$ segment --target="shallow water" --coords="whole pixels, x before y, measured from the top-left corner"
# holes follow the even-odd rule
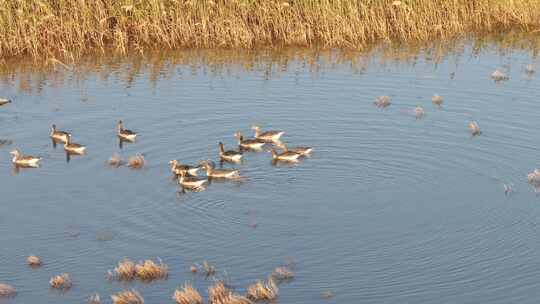
[[[207,259],[243,294],[247,285],[268,275],[275,267],[294,260],[295,280],[280,286],[280,303],[535,303],[540,294],[540,241],[540,205],[525,176],[540,163],[538,149],[540,122],[539,77],[524,75],[523,66],[536,61],[528,52],[517,50],[498,51],[492,46],[475,53],[466,41],[457,51],[435,59],[430,55],[394,60],[380,53],[337,55],[333,53],[273,52],[242,59],[232,52],[181,52],[177,61],[166,58],[100,62],[87,69],[66,71],[61,67],[46,71],[29,71],[14,65],[2,72],[0,94],[14,99],[13,103],[0,109],[0,138],[14,141],[0,147],[0,244],[0,281],[17,287],[18,297],[1,303],[80,303],[97,291],[108,304],[110,293],[136,286],[148,303],[170,303],[174,288],[189,280],[205,295],[210,280],[189,273],[189,266]],[[234,132],[240,130],[249,135],[252,122],[287,131],[283,139],[291,145],[313,145],[314,155],[293,166],[273,166],[268,152],[246,154],[244,163],[237,166],[247,179],[242,183],[212,183],[205,192],[179,194],[166,162],[174,158],[191,164],[204,159],[217,159],[217,143],[222,140],[229,149],[235,145]],[[106,272],[125,256],[134,260],[161,258],[170,268],[169,280],[130,284],[107,281]],[[88,154],[67,161],[61,146],[54,149],[48,137],[51,123],[74,134],[74,141],[88,145]],[[43,157],[41,168],[14,172],[8,152],[14,148]],[[124,158],[142,152],[149,163],[145,169],[111,168],[104,163],[115,152]],[[114,126],[118,119],[140,134],[137,142],[119,149]],[[64,295],[49,289],[48,278],[68,271],[75,285]],[[488,76],[498,67],[509,68],[510,80],[495,84]],[[26,267],[24,258],[31,253],[42,257],[45,265],[37,270]],[[382,110],[371,104],[377,95],[391,95],[392,105]],[[483,133],[472,138],[466,126],[471,119],[478,121]],[[445,98],[441,109],[430,102],[434,92]],[[424,106],[426,116],[416,120],[414,106]],[[507,196],[502,185],[512,183],[514,192]],[[335,294],[331,300],[323,299],[327,290]]]

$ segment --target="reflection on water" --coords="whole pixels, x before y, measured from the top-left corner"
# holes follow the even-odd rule
[[[0,281],[16,287],[18,295],[8,303],[81,303],[97,292],[104,298],[130,288],[137,288],[148,303],[168,302],[177,286],[190,281],[206,298],[211,279],[191,274],[190,267],[200,261],[211,260],[218,277],[225,278],[243,295],[248,286],[294,258],[295,279],[280,284],[280,303],[358,303],[461,303],[465,302],[532,303],[540,296],[538,273],[540,203],[535,193],[540,121],[539,77],[529,71],[538,68],[536,40],[502,37],[419,47],[378,48],[365,53],[292,49],[247,51],[215,50],[133,56],[126,59],[99,57],[85,59],[82,63],[42,67],[23,62],[2,64],[0,95],[14,100],[0,109],[0,164],[0,236]],[[252,139],[254,124],[262,124],[265,130],[285,130],[280,150],[313,147],[313,154],[295,163],[273,163],[268,143],[259,151],[243,151],[241,163],[219,162],[219,141],[228,149],[239,151],[237,131]],[[220,168],[241,170],[242,181],[211,180],[196,193],[181,186],[171,172],[172,158],[183,164],[196,164],[210,159]],[[126,256],[137,261],[160,258],[169,266],[169,279],[153,283],[108,281],[105,274]],[[66,155],[64,148],[49,144],[50,127],[54,122],[71,132],[91,152],[83,156]],[[9,151],[14,148],[43,158],[41,168],[25,169],[13,167]],[[52,276],[69,272],[74,287],[64,294],[49,291],[48,282]],[[135,142],[120,142],[117,133],[117,120],[123,119],[140,134]],[[36,254],[46,261],[42,268],[29,270],[24,261],[29,254]],[[508,80],[495,83],[490,76],[498,68],[508,74]],[[388,96],[390,103],[381,110],[372,104],[378,96]],[[471,121],[483,133],[472,137]]]

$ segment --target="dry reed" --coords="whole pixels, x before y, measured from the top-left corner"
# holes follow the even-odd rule
[[[140,169],[144,167],[146,165],[146,161],[143,155],[141,154],[136,154],[135,156],[131,156],[128,160],[128,166],[133,169]]]
[[[202,267],[204,271],[206,276],[211,276],[215,274],[216,272],[216,268],[208,262],[203,260]]]
[[[208,288],[208,304],[249,304],[253,302],[246,297],[233,293],[232,290],[227,287],[223,281],[218,281],[213,285]]]
[[[10,285],[2,283],[0,283],[0,298],[6,297],[12,297],[16,296],[16,289]]]
[[[52,288],[64,290],[71,288],[72,284],[69,274],[65,273],[63,273],[63,274],[55,276],[50,279],[49,283]]]
[[[267,282],[259,281],[247,287],[247,298],[251,300],[257,301],[266,300],[273,300],[277,298],[279,290],[276,284],[272,278],[269,278]]]
[[[159,260],[159,264],[151,260],[140,261],[135,267],[136,277],[141,280],[148,281],[160,279],[166,279],[168,276],[168,266]]]
[[[28,256],[26,260],[27,264],[31,267],[40,267],[42,264],[42,260],[37,256],[31,255],[29,256]]]
[[[101,304],[101,302],[100,295],[96,293],[96,294],[93,295],[89,297],[87,303],[90,304]]]
[[[331,48],[362,48],[374,42],[410,42],[429,41],[436,38],[451,39],[471,33],[495,33],[517,29],[530,32],[540,29],[540,0],[474,0],[427,0],[405,1],[369,0],[316,0],[215,0],[211,1],[179,0],[154,1],[150,0],[126,1],[102,0],[17,0],[19,1],[0,1],[0,58],[24,55],[48,58],[50,62],[59,63],[55,58],[73,59],[96,50],[104,53],[110,50],[122,54],[132,51],[139,52],[149,49],[176,49],[188,47],[203,48],[253,48],[259,46],[317,46]]]
[[[144,304],[144,300],[142,296],[135,290],[126,290],[116,294],[111,296],[111,297],[113,304]]]
[[[189,284],[185,284],[182,288],[183,289],[176,289],[173,296],[173,301],[174,299],[177,304],[202,304],[203,300],[201,296],[198,291]]]
[[[125,281],[130,281],[134,279],[136,275],[136,267],[135,263],[126,258],[118,263],[118,264],[112,271],[108,271],[108,278],[113,279]]]

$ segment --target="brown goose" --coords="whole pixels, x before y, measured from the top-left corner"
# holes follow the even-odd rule
[[[39,164],[41,157],[37,157],[28,155],[22,155],[22,154],[19,150],[15,149],[9,153],[14,156],[13,157],[12,161],[15,165],[24,166],[36,167],[40,165]]]
[[[206,161],[201,164],[206,168],[206,171],[207,177],[212,178],[235,179],[241,178],[240,177],[239,170],[233,169],[215,169],[215,164],[210,160]]]
[[[181,175],[182,172],[187,173],[186,175],[191,176],[197,176],[199,169],[200,171],[201,166],[197,166],[183,165],[179,162],[176,160],[173,160],[169,161],[169,165],[171,165],[171,171],[176,175]]]
[[[75,154],[83,154],[85,153],[86,147],[80,144],[71,142],[71,136],[69,136],[68,135],[67,140],[64,145],[64,150],[67,152]]]
[[[277,144],[280,147],[286,152],[292,152],[297,153],[303,156],[306,156],[311,154],[313,150],[313,148],[312,147],[304,146],[299,146],[291,148],[288,147],[285,143],[281,142]]]
[[[258,138],[254,138],[248,139],[244,138],[243,134],[239,132],[235,132],[235,137],[237,137],[239,144],[240,147],[247,149],[260,150],[266,143],[267,142],[263,140]]]
[[[273,160],[279,161],[296,162],[300,156],[303,156],[299,153],[290,151],[285,151],[281,153],[279,153],[274,149],[271,150]]]
[[[255,138],[257,138],[263,140],[267,142],[275,142],[279,140],[281,136],[285,134],[285,132],[284,131],[276,130],[271,130],[263,132],[261,132],[261,130],[260,126],[252,126],[252,128],[255,132]]]
[[[204,178],[200,178],[191,176],[186,176],[186,172],[182,171],[178,178],[178,181],[180,185],[186,188],[191,189],[195,189],[203,187],[207,184],[208,180]]]
[[[222,142],[219,142],[219,155],[221,159],[225,161],[236,162],[240,162],[243,156],[244,155],[240,152],[232,150],[225,151],[224,146]]]
[[[117,133],[118,137],[124,140],[130,141],[134,141],[136,139],[137,133],[136,133],[133,131],[126,129],[124,129],[122,120],[119,120],[117,129]]]
[[[0,106],[7,105],[5,104],[11,103],[11,100],[3,98],[0,98]]]
[[[57,129],[55,124],[53,124],[51,128],[51,132],[50,137],[54,140],[65,143],[71,135],[69,132],[62,131]]]

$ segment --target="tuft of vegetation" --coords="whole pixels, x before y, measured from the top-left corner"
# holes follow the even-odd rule
[[[116,153],[114,153],[107,162],[109,166],[117,168],[123,165],[123,161],[120,155]]]
[[[201,296],[198,291],[189,284],[185,284],[181,289],[176,289],[173,296],[173,301],[174,299],[177,304],[203,304],[203,300]]]
[[[10,285],[4,283],[0,283],[0,298],[6,297],[4,298],[13,297],[17,294],[15,293],[17,293],[15,288]]]
[[[144,304],[144,300],[142,296],[135,290],[126,290],[111,296],[113,304]]]
[[[218,281],[213,285],[208,288],[208,303],[211,304],[250,304],[253,302],[246,297],[239,295],[235,294],[232,290],[227,287],[223,281]]]
[[[379,0],[315,0],[128,0],[124,1],[106,0],[19,0],[15,1],[0,1],[0,58],[25,55],[53,60],[57,58],[72,60],[93,51],[104,53],[111,51],[122,54],[145,51],[151,49],[208,48],[254,48],[260,46],[296,46],[361,49],[374,42],[416,42],[429,41],[437,38],[447,40],[470,33],[498,33],[517,29],[523,31],[534,32],[540,28],[540,0],[403,0],[399,1]]]
[[[143,168],[146,164],[146,161],[143,155],[141,154],[136,154],[135,156],[131,156],[128,160],[128,167],[132,168],[133,169],[139,169]]]
[[[31,267],[40,267],[42,265],[42,261],[40,257],[33,255],[29,255],[26,260],[28,265]]]
[[[271,277],[267,282],[259,281],[247,287],[247,298],[254,301],[273,300],[277,298],[279,290],[278,287]]]
[[[279,282],[280,281],[292,280],[293,279],[295,275],[293,271],[287,267],[285,266],[279,266],[281,267],[277,267],[271,274],[271,277],[275,280]]]
[[[110,279],[114,279],[124,281],[130,281],[134,279],[136,275],[136,267],[135,263],[130,260],[126,258],[118,263],[118,264],[113,270],[108,272],[108,276]]]
[[[168,266],[159,260],[159,264],[151,260],[147,260],[140,262],[135,267],[136,277],[144,281],[150,281],[160,279],[166,279],[168,276]]]
[[[89,297],[87,303],[90,304],[101,304],[101,300],[100,295],[96,293],[96,294],[93,295]]]
[[[51,287],[57,289],[66,290],[70,288],[71,288],[72,284],[69,274],[65,273],[63,273],[63,274],[52,277],[49,282]]]

